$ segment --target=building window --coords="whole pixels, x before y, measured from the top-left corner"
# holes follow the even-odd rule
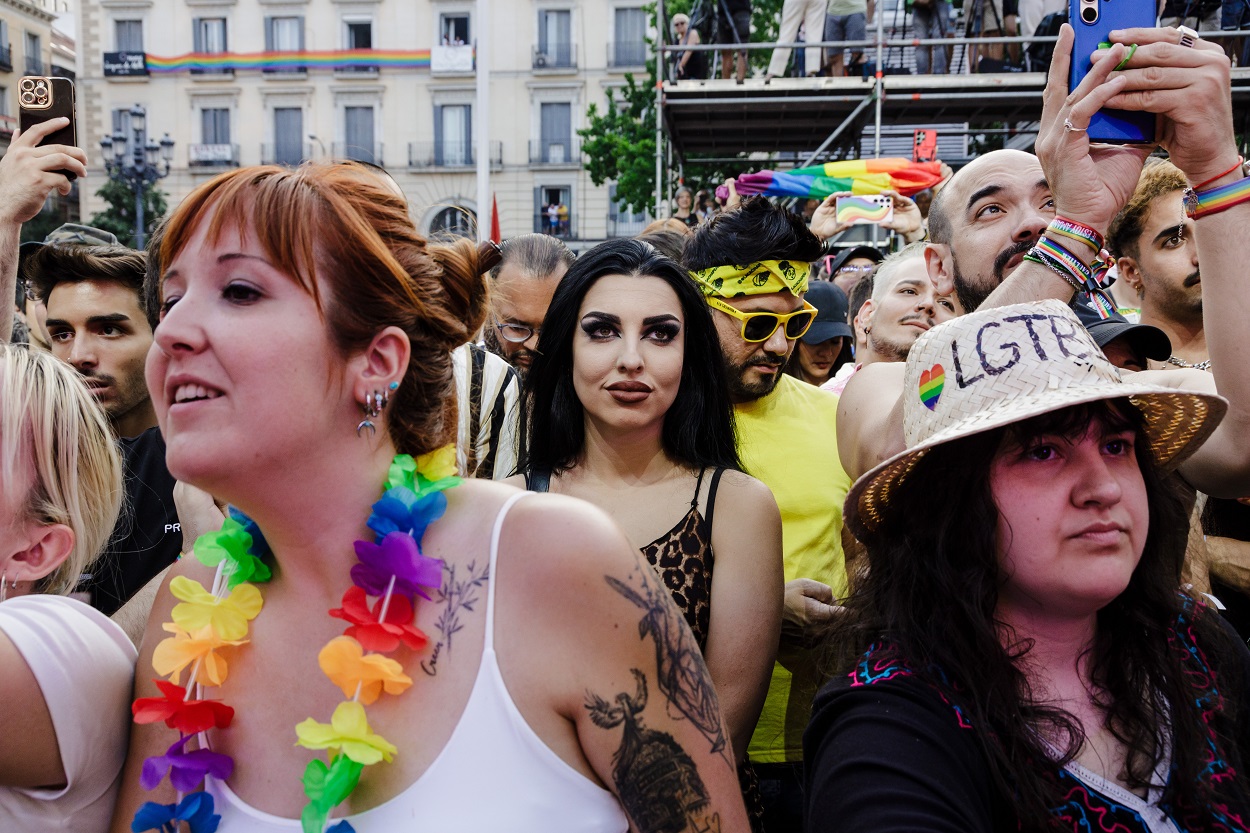
[[[266,52],[302,52],[304,48],[304,18],[299,16],[265,18],[266,32]],[[304,73],[306,66],[295,64],[279,64],[266,69],[267,73]]]
[[[193,47],[195,52],[203,54],[219,54],[227,51],[227,41],[226,20],[222,18],[198,18],[193,21],[194,40]]]
[[[609,191],[609,198],[608,237],[632,237],[641,233],[648,223],[647,215],[645,211],[632,212],[617,200],[617,184],[611,184]]]
[[[112,127],[114,135],[121,134],[128,142],[132,139],[130,127],[131,123],[130,108],[119,108],[112,110]]]
[[[345,158],[380,165],[382,161],[378,157],[374,139],[375,118],[373,106],[349,106],[344,108],[345,144],[341,155]]]
[[[45,76],[49,74],[42,60],[41,38],[37,33],[25,32],[24,44],[25,48],[26,74],[34,76]]]
[[[470,16],[465,13],[445,13],[440,15],[439,28],[441,45],[466,45],[470,43]]]
[[[643,8],[616,8],[614,14],[614,37],[612,52],[613,66],[645,66],[647,49],[646,40],[646,16]]]
[[[536,68],[552,67],[567,68],[576,66],[575,54],[571,40],[571,12],[567,10],[540,10],[539,15],[539,40],[536,51],[534,64]]]
[[[230,125],[230,112],[228,108],[206,108],[201,111],[202,133],[202,140],[203,144],[222,145],[231,144]]]
[[[343,22],[344,48],[348,50],[373,50],[373,23],[371,19],[363,18],[345,18]],[[353,61],[350,65],[344,66],[339,71],[362,73],[376,73],[378,69],[377,64],[357,63]]]
[[[144,51],[143,42],[143,28],[141,20],[115,20],[115,46],[117,52],[140,53]]]
[[[575,237],[575,226],[571,203],[571,186],[541,186],[535,189],[535,217],[534,232],[544,233],[563,238]]]
[[[471,166],[473,162],[471,105],[464,104],[436,106],[435,111],[435,166]]]
[[[8,88],[5,86],[0,86],[0,116],[9,116],[10,112],[8,106]]]
[[[440,234],[471,238],[476,237],[476,216],[470,209],[458,206],[450,206],[439,211],[431,221],[430,230],[431,235]]]
[[[274,146],[271,161],[278,165],[296,166],[302,162],[305,157],[304,147],[303,110],[297,107],[280,107],[273,110],[274,122]]]
[[[574,147],[572,139],[572,105],[566,102],[540,103],[540,140],[532,158],[533,162],[543,164],[566,164],[574,161]]]

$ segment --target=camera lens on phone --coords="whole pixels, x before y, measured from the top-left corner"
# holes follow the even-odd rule
[[[1083,21],[1088,24],[1092,24],[1096,22],[1098,17],[1098,12],[1096,7],[1087,7],[1081,10],[1081,16]]]

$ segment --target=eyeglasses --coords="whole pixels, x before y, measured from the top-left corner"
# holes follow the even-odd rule
[[[714,296],[709,296],[705,299],[711,307],[742,321],[741,336],[745,342],[758,343],[766,341],[775,333],[778,328],[784,326],[785,337],[789,340],[798,339],[808,331],[814,321],[818,309],[805,301],[803,308],[787,314],[780,314],[768,312],[744,312]]]
[[[526,326],[509,322],[495,323],[496,328],[503,339],[511,343],[521,344],[527,341],[532,337],[541,333],[541,328],[533,328]]]

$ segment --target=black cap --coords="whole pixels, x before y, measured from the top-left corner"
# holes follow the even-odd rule
[[[1072,308],[1098,346],[1102,348],[1117,338],[1125,335],[1133,348],[1147,358],[1162,362],[1171,355],[1172,349],[1168,336],[1161,330],[1153,326],[1133,323],[1117,312],[1112,312],[1105,318],[1101,316],[1092,299],[1087,293],[1082,292],[1077,295],[1072,304]]]
[[[851,259],[860,258],[870,259],[876,263],[883,262],[884,256],[878,249],[870,246],[858,245],[838,252],[830,262],[829,279],[833,279],[839,269]]]
[[[853,337],[853,331],[848,323],[848,300],[846,294],[834,284],[826,281],[811,281],[803,298],[818,310],[813,324],[801,338],[802,342],[810,345],[819,344],[838,337]]]

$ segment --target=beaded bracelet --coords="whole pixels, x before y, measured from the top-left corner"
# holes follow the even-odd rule
[[[1185,210],[1190,219],[1197,219],[1224,211],[1236,205],[1250,201],[1250,175],[1242,179],[1232,183],[1203,191],[1188,190],[1185,196]]]
[[[1063,237],[1081,242],[1087,245],[1097,254],[1102,250],[1104,243],[1103,235],[1096,230],[1088,226],[1056,215],[1046,230]]]
[[[1093,275],[1091,267],[1082,262],[1077,256],[1058,243],[1043,236],[1038,239],[1032,251],[1041,251],[1051,258],[1063,264],[1076,278],[1083,288],[1089,288],[1093,283]]]
[[[1064,264],[1056,259],[1047,252],[1035,247],[1023,256],[1023,260],[1037,263],[1046,267],[1055,273],[1071,286],[1075,291],[1080,292],[1083,288],[1077,275]]]

